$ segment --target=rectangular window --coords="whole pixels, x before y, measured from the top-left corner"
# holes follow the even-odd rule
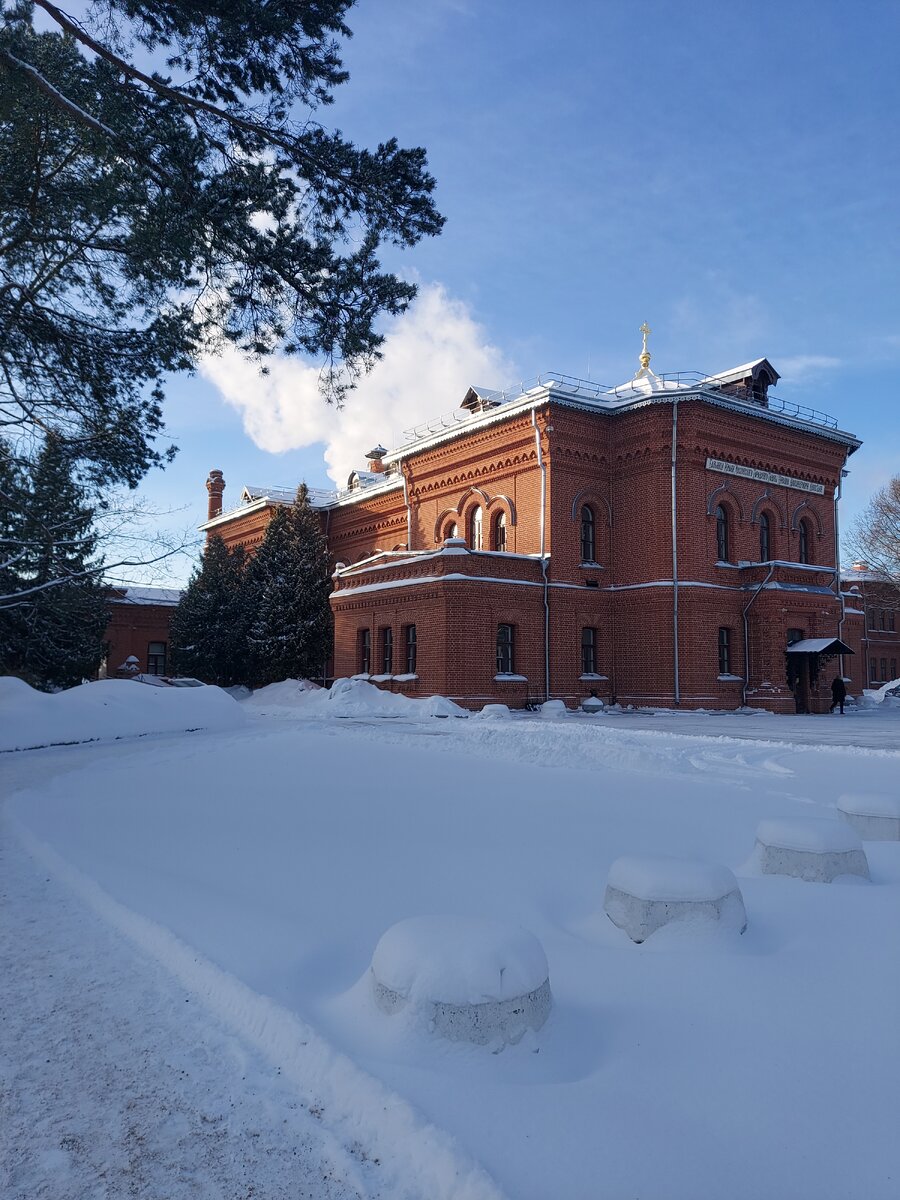
[[[358,636],[357,659],[358,673],[363,674],[370,674],[371,670],[371,631],[367,628],[358,630]]]
[[[887,659],[882,657],[880,661],[881,665],[881,682],[886,682],[888,678],[887,671]]]
[[[150,642],[148,646],[148,665],[147,670],[149,675],[161,676],[166,674],[166,658],[167,644],[164,642]]]
[[[391,627],[383,627],[381,630],[381,669],[383,674],[392,674],[393,668],[393,632]]]
[[[883,608],[880,612],[880,627],[882,631],[886,631],[887,627],[887,612]]]
[[[730,628],[724,627],[720,627],[718,633],[718,653],[719,675],[728,675],[732,674],[731,651],[731,632]]]
[[[497,628],[496,655],[496,662],[497,674],[514,674],[514,626],[510,624],[499,624]]]
[[[873,630],[877,628],[876,621],[876,611],[872,606],[867,609],[867,628]]]
[[[581,644],[581,664],[582,674],[595,674],[597,670],[597,659],[596,655],[597,639],[597,632],[595,628],[585,627],[582,629]]]
[[[413,624],[405,626],[405,669],[407,674],[415,674],[417,670],[417,639],[416,626]]]
[[[897,659],[890,659],[890,679],[893,680],[897,678]]]
[[[888,627],[891,632],[895,632],[895,614],[894,610],[890,610],[888,616]]]
[[[870,657],[869,662],[869,682],[872,683],[877,680],[877,662],[875,657]]]

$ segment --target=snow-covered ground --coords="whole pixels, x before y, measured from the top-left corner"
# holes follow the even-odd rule
[[[900,784],[900,706],[890,702],[841,717],[617,714],[485,721],[403,713],[328,721],[288,690],[244,704],[247,722],[232,729],[0,755],[7,796],[2,827],[3,879],[2,1078],[0,1195],[12,1197],[150,1196],[487,1197],[539,1200],[894,1198],[900,1175],[895,1123],[900,1101],[900,952],[900,842],[865,842],[872,881],[847,877],[828,885],[757,873],[752,852],[762,820],[832,817],[844,792],[896,793]],[[543,1027],[504,1047],[444,1041],[374,1004],[368,971],[383,933],[404,918],[439,915],[487,918],[530,930],[546,952],[555,1007]],[[745,935],[668,925],[637,946],[602,913],[608,867],[621,856],[696,858],[734,870],[748,913]]]

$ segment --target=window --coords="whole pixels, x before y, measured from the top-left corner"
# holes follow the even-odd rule
[[[880,627],[882,631],[887,631],[887,612],[883,608],[880,612]]]
[[[147,655],[148,666],[147,670],[149,675],[160,676],[165,675],[166,671],[166,658],[167,644],[164,642],[150,642],[148,645],[148,657]]]
[[[582,631],[581,642],[581,654],[582,674],[595,674],[597,662],[596,649],[597,643],[596,628],[584,627]]]
[[[730,628],[724,627],[720,627],[718,633],[718,662],[720,675],[728,675],[732,674],[731,646],[731,632]]]
[[[887,658],[882,657],[880,661],[881,665],[881,682],[887,681],[888,677],[887,672]]]
[[[868,629],[873,630],[876,628],[876,611],[872,606],[867,609],[867,625]]]
[[[717,561],[724,562],[729,562],[729,525],[728,514],[725,508],[720,505],[716,510],[716,545]]]
[[[875,657],[870,657],[869,662],[869,682],[871,683],[877,680],[877,662]]]
[[[413,624],[405,626],[405,669],[408,674],[415,674],[417,669],[417,641],[416,626]]]
[[[891,681],[897,678],[897,660],[892,658],[890,661],[890,670],[889,677]]]
[[[893,609],[890,609],[888,615],[888,628],[890,632],[895,632],[895,613]]]
[[[367,628],[358,630],[357,662],[359,674],[369,674],[371,670],[371,631]]]
[[[808,523],[805,519],[801,519],[798,528],[798,561],[803,564],[808,564],[810,561],[810,544]]]
[[[595,521],[593,509],[587,505],[583,505],[581,511],[581,562],[590,563],[595,561]]]
[[[769,516],[765,513],[762,513],[759,521],[759,546],[760,562],[769,562],[771,558],[771,528]]]
[[[501,511],[494,520],[494,536],[493,541],[495,550],[505,552],[507,548],[507,525],[505,512]]]
[[[472,550],[480,551],[483,547],[483,515],[482,508],[479,506],[473,510],[470,520],[470,546]]]
[[[497,674],[514,674],[514,626],[510,624],[498,624],[496,644],[496,658]]]
[[[391,627],[382,627],[381,634],[382,662],[381,666],[383,674],[392,674],[393,668],[393,632]]]

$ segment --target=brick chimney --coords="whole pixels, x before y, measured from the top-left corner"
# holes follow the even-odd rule
[[[366,456],[368,468],[369,471],[375,473],[383,473],[385,470],[382,460],[387,451],[384,447],[380,444],[368,452]]]
[[[223,496],[225,485],[222,470],[214,469],[209,472],[209,476],[206,482],[206,486],[208,493],[208,521],[221,514],[223,507]]]

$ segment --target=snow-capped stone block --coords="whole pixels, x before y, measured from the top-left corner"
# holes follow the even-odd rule
[[[761,822],[756,833],[756,853],[760,869],[765,874],[778,874],[791,876],[812,882],[829,882],[842,875],[856,875],[869,879],[868,862],[859,837],[849,825],[842,821],[825,818],[804,818],[800,819],[768,819]]]
[[[560,699],[551,699],[540,705],[540,715],[545,718],[558,718],[567,716],[567,709],[564,701]]]
[[[874,793],[848,793],[841,796],[838,803],[838,813],[846,822],[852,826],[862,840],[900,840],[900,794],[894,795]]]
[[[510,709],[507,705],[500,703],[490,703],[483,706],[477,716],[487,720],[503,720],[510,719],[511,715]]]
[[[547,960],[539,941],[522,927],[494,920],[466,917],[436,916],[405,919],[390,928],[379,940],[371,960],[371,984],[376,1005],[389,1016],[406,1009],[436,1035],[450,1040],[485,1044],[517,1042],[528,1029],[538,1030],[548,1018],[552,1003]]]
[[[591,696],[584,699],[581,704],[581,709],[586,713],[597,713],[602,711],[604,707],[604,703],[599,697]]]
[[[748,925],[742,895],[734,875],[728,868],[716,864],[664,856],[650,857],[625,856],[612,863],[607,879],[604,908],[610,919],[636,943],[641,943],[660,928],[673,922],[716,923],[723,929],[742,934]]]

